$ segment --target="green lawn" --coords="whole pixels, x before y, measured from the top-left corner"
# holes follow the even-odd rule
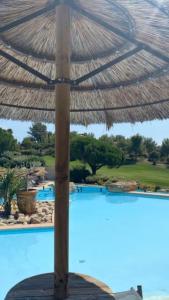
[[[55,165],[55,158],[51,156],[45,156],[41,157],[43,158],[45,162],[47,167],[51,167]],[[78,161],[73,161],[69,163],[72,165],[70,166],[76,166],[78,163]]]
[[[162,165],[160,166],[154,166],[148,163],[137,163],[139,164],[122,166],[119,168],[112,168],[104,167],[99,170],[98,170],[97,174],[100,175],[105,175],[109,177],[116,177],[123,178],[127,180],[135,180],[141,183],[141,184],[150,185],[154,185],[152,186],[158,185],[162,187],[169,187],[169,169]]]
[[[161,187],[168,187],[169,189],[169,170],[166,166],[162,165],[154,166],[152,164],[143,162],[144,163],[139,163],[132,165],[128,165],[122,166],[119,168],[113,168],[103,167],[96,173],[99,175],[104,175],[110,177],[110,178],[115,177],[124,179],[129,180],[135,180],[142,184],[153,186],[157,185]],[[47,166],[54,166],[54,158],[50,156],[45,156],[43,157],[45,161]],[[71,165],[75,165],[77,164],[76,160],[75,162],[71,162]]]
[[[46,164],[46,166],[50,167],[55,165],[55,158],[51,156],[45,156],[41,157],[43,158]]]

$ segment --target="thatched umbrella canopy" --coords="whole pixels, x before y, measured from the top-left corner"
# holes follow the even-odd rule
[[[109,126],[117,122],[132,122],[166,118],[169,116],[169,92],[168,88],[169,60],[168,50],[169,44],[169,5],[168,0],[162,1],[134,0],[119,0],[71,1],[67,1],[71,8],[71,66],[70,70],[71,88],[71,122],[85,124],[106,122]],[[56,45],[55,22],[55,9],[59,1],[45,0],[38,1],[28,0],[10,0],[1,2],[0,7],[1,40],[0,49],[0,117],[9,119],[54,122],[55,118],[55,84],[56,76],[55,57]],[[17,65],[8,54],[16,59],[32,68],[40,73],[38,77]],[[92,72],[89,76],[82,77]],[[17,20],[21,20],[20,24]]]
[[[168,53],[169,43],[169,0],[163,0],[63,0],[1,0],[0,6],[0,118],[52,122],[56,122],[56,152],[57,156],[56,167],[56,192],[57,196],[55,226],[56,246],[55,275],[60,288],[59,297],[63,298],[66,294],[66,290],[68,270],[68,196],[69,192],[68,175],[69,139],[69,122],[87,125],[91,123],[106,123],[108,127],[117,122],[131,122],[169,118],[169,57]]]

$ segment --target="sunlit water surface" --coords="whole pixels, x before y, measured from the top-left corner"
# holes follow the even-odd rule
[[[83,188],[81,192],[76,192],[71,194],[70,211],[70,271],[84,273],[95,277],[105,282],[115,291],[122,291],[141,284],[143,287],[145,297],[154,300],[164,299],[169,300],[169,200],[162,197],[157,197],[121,194],[112,194],[98,188]],[[4,298],[6,293],[13,285],[27,277],[42,273],[53,272],[53,229],[37,229],[35,230],[16,230],[4,232],[0,230],[0,300]]]

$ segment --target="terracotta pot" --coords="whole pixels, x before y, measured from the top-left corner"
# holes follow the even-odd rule
[[[17,197],[17,203],[19,211],[22,213],[30,215],[35,213],[36,211],[36,202],[35,198],[37,190],[29,190],[27,191],[22,191],[18,192]]]

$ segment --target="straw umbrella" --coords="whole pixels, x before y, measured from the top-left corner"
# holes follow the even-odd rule
[[[0,2],[0,118],[52,122],[56,123],[56,174],[55,229],[55,270],[56,282],[59,282],[59,297],[64,298],[67,294],[68,266],[68,237],[69,161],[69,131],[70,121],[77,124],[106,123],[109,128],[115,123],[124,122],[131,122],[169,118],[169,57],[168,53],[169,41],[169,21],[169,1],[151,0],[92,0],[43,0],[39,1],[29,0],[8,0]]]

